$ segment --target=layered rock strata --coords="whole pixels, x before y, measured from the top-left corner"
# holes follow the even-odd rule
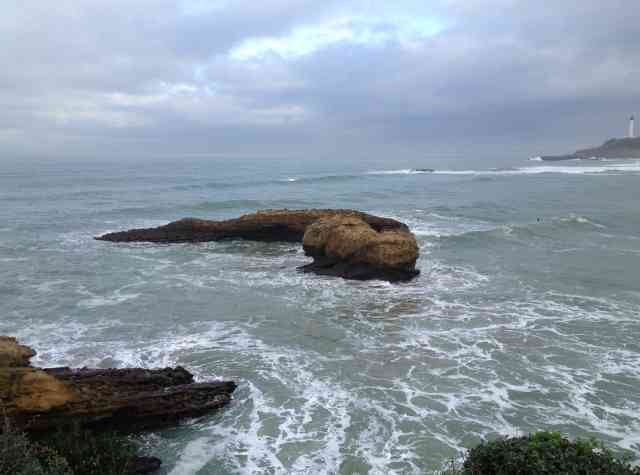
[[[70,424],[96,429],[115,429],[123,431],[132,431],[170,426],[185,418],[198,416],[215,411],[229,403],[236,386],[233,382],[194,383],[192,375],[182,367],[153,370],[141,369],[106,369],[36,368],[29,365],[29,358],[36,353],[29,348],[20,345],[14,338],[0,337],[0,407],[15,427],[31,432],[42,432]]]
[[[381,279],[393,282],[410,280],[420,272],[414,268],[418,255],[418,247],[415,237],[407,229],[400,227],[379,232],[375,230],[364,221],[356,217],[346,216],[335,216],[321,219],[309,226],[304,236],[303,243],[305,254],[314,258],[314,262],[302,267],[303,271],[327,275],[334,275],[352,279],[364,280],[369,279]]]

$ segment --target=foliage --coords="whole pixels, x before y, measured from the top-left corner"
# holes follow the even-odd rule
[[[435,473],[434,475],[463,475],[461,462],[455,459],[452,459],[447,462],[442,470]]]
[[[24,434],[13,429],[6,419],[0,430],[0,475],[71,475],[72,471],[65,459],[49,448],[30,442]]]
[[[37,441],[32,441],[23,433],[12,428],[6,419],[0,431],[0,475],[124,475],[129,473],[129,466],[136,453],[136,447],[128,438],[114,434],[97,434],[76,428],[67,428]]]
[[[611,451],[600,442],[594,439],[578,439],[572,442],[557,432],[540,432],[523,437],[507,438],[481,444],[469,451],[461,472],[466,475],[505,475],[509,474],[530,475],[562,474],[571,475],[640,475],[640,467],[633,468],[626,461],[617,459]]]
[[[96,434],[76,427],[69,430],[61,429],[56,433],[40,441],[39,444],[45,446],[59,454],[68,462],[73,474],[80,475],[124,475],[128,473],[128,465],[136,454],[136,446],[126,437],[112,433]]]

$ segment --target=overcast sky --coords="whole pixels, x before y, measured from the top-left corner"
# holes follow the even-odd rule
[[[366,156],[370,154],[463,154],[472,151],[534,155],[546,152],[563,152],[625,134],[629,114],[640,113],[640,2],[636,0],[568,0],[544,1],[492,0],[87,0],[3,0],[0,12],[0,156],[159,156],[175,154],[242,156]]]

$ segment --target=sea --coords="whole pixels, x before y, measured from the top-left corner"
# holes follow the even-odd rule
[[[406,159],[330,157],[325,159],[185,156],[159,158],[3,160],[0,169],[0,334],[13,335],[37,350],[35,365],[109,368],[185,366],[200,380],[233,380],[239,384],[231,404],[218,413],[136,438],[146,452],[163,458],[163,474],[433,474],[483,440],[544,430],[559,431],[569,437],[598,437],[617,452],[640,458],[640,161],[574,161],[551,163],[512,157]],[[105,232],[160,225],[184,217],[225,219],[267,208],[351,208],[404,221],[419,239],[421,276],[408,283],[360,282],[300,273],[295,269],[309,261],[298,244],[233,241],[190,244],[108,243],[92,239]]]

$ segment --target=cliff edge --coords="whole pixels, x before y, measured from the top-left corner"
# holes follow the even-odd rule
[[[583,149],[567,155],[545,156],[539,157],[543,160],[548,161],[554,161],[580,159],[594,159],[598,158],[615,159],[640,159],[640,136],[633,138],[614,138],[608,140],[598,147]]]

